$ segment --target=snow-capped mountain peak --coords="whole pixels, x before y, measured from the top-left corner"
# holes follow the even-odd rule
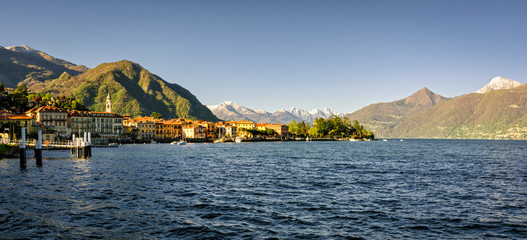
[[[6,47],[4,48],[12,51],[17,51],[21,52],[23,51],[32,52],[36,52],[36,50],[24,45],[20,45],[22,46],[12,46]]]
[[[332,110],[328,108],[325,108],[321,110],[317,109],[314,109],[309,112],[312,115],[316,115],[320,117],[327,118],[328,118],[333,115],[339,116],[343,116],[343,114],[338,112],[332,111]]]
[[[511,89],[519,86],[523,84],[522,83],[509,79],[501,77],[502,76],[497,76],[492,79],[489,84],[488,84],[482,88],[475,92],[481,94],[489,92],[495,90],[507,89]]]
[[[250,120],[259,123],[276,123],[289,124],[292,120],[299,121],[303,121],[311,123],[316,118],[328,118],[333,115],[342,116],[344,114],[333,111],[329,108],[325,108],[322,110],[314,109],[309,112],[300,108],[294,107],[287,110],[285,109],[280,110],[273,113],[270,113],[264,110],[255,110],[242,106],[231,101],[225,101],[218,105],[211,105],[207,106],[218,118],[229,121]]]

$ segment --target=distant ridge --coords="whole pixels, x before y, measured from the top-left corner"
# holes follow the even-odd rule
[[[406,98],[393,102],[372,104],[358,111],[346,115],[349,119],[357,120],[375,133],[377,137],[414,138],[464,138],[487,139],[527,139],[527,86],[515,81],[500,77],[495,77],[484,87],[476,92],[449,99],[436,94],[425,87]]]
[[[379,137],[391,136],[390,133],[391,129],[410,116],[448,100],[448,99],[432,92],[428,88],[424,87],[406,98],[391,102],[385,103],[378,103],[369,105],[355,112],[344,115],[351,120],[357,120],[367,128],[374,132]]]
[[[220,104],[207,106],[218,118],[231,121],[249,120],[258,123],[278,123],[287,124],[294,120],[299,122],[303,121],[311,123],[316,118],[328,118],[332,115],[344,116],[342,113],[335,112],[328,108],[322,110],[314,109],[308,112],[302,109],[293,107],[288,110],[283,109],[272,113],[262,110],[254,110],[235,103],[231,101],[226,101]]]
[[[33,49],[27,46],[12,46],[8,47],[0,47],[0,82],[4,84],[7,87],[15,87],[22,82],[25,84],[40,82],[51,79],[58,78],[62,73],[66,72],[71,75],[74,76],[84,72],[88,70],[88,68],[82,65],[77,65],[61,59],[53,57],[41,51]]]
[[[483,93],[473,93],[460,96],[427,109],[412,116],[406,119],[393,128],[390,136],[416,138],[464,138],[487,139],[527,139],[527,85],[522,85],[518,87]]]

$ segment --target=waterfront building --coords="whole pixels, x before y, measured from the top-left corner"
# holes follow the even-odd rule
[[[266,127],[270,124],[266,123],[256,123],[256,130],[263,131],[267,130],[268,128]]]
[[[141,139],[154,139],[155,137],[155,119],[152,117],[138,117],[140,118],[128,119],[123,122],[125,126],[138,129],[137,130],[137,137]]]
[[[276,131],[277,135],[280,137],[288,138],[289,136],[289,128],[287,125],[281,124],[269,124],[265,127],[268,129],[271,129],[275,131]]]
[[[155,125],[155,137],[153,137],[157,139],[164,138],[163,130],[164,126],[164,120],[162,119],[156,119],[154,123]]]
[[[246,130],[253,130],[256,128],[256,124],[254,122],[250,121],[239,121],[236,123],[237,129],[237,137],[246,138],[252,138],[253,136],[253,134]]]
[[[197,123],[203,130],[205,134],[205,138],[210,139],[214,139],[216,134],[215,124],[214,123],[200,120],[198,120]]]
[[[124,134],[123,117],[115,113],[107,112],[102,112],[80,111],[75,110],[68,112],[68,126],[71,130],[71,134],[75,134],[80,137],[85,132],[90,132],[95,137],[114,138],[118,138]]]
[[[35,120],[31,117],[24,114],[15,114],[8,112],[2,112],[0,115],[0,138],[7,139],[17,139],[19,136],[16,135],[21,127],[25,127],[28,133],[32,133],[35,125]]]
[[[229,125],[225,126],[225,136],[227,137],[236,138],[237,136],[237,126],[233,125]]]
[[[183,136],[185,139],[200,138],[206,138],[206,128],[203,126],[197,123],[193,123],[195,124],[187,125],[182,127],[183,132]]]
[[[226,136],[226,128],[225,130],[226,125],[225,122],[221,121],[216,123],[215,124],[215,138],[217,139],[222,138]]]
[[[93,119],[92,118],[88,111],[81,111],[73,110],[75,111],[70,111],[68,114],[68,125],[70,126],[71,130],[71,134],[76,134],[76,136],[80,136],[85,132],[92,132]]]
[[[71,129],[67,126],[68,118],[68,111],[60,108],[49,106],[41,106],[43,107],[34,108],[26,112],[26,115],[36,120],[35,123],[37,125],[42,125],[46,128],[54,130],[58,136],[63,137],[68,137],[71,133]]]
[[[124,133],[123,128],[123,117],[115,113],[107,112],[89,112],[92,118],[93,122],[92,130],[92,134],[96,134],[101,137],[108,138],[116,138]]]

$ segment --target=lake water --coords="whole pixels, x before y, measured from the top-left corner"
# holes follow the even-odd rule
[[[44,151],[44,167],[36,167],[34,159],[28,159],[28,168],[20,171],[18,159],[0,159],[0,238],[35,238],[68,239],[82,238],[129,239],[296,239],[374,239],[397,238],[426,239],[469,238],[514,239],[527,238],[527,141],[449,140],[391,140],[368,142],[300,142],[221,144],[189,144],[182,146],[166,144],[148,145],[123,145],[116,149],[93,149],[93,157],[87,160],[71,158],[68,152]],[[28,151],[28,157],[32,157],[32,151]]]

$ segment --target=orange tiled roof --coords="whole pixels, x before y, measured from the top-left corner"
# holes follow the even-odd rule
[[[38,108],[34,111],[37,112],[66,112],[68,111],[61,108],[50,106],[42,106]]]
[[[33,118],[24,114],[17,114],[7,113],[3,113],[0,118],[0,120],[30,120]]]
[[[241,124],[255,124],[255,123],[251,121],[243,120],[244,121],[239,121],[236,123]]]

